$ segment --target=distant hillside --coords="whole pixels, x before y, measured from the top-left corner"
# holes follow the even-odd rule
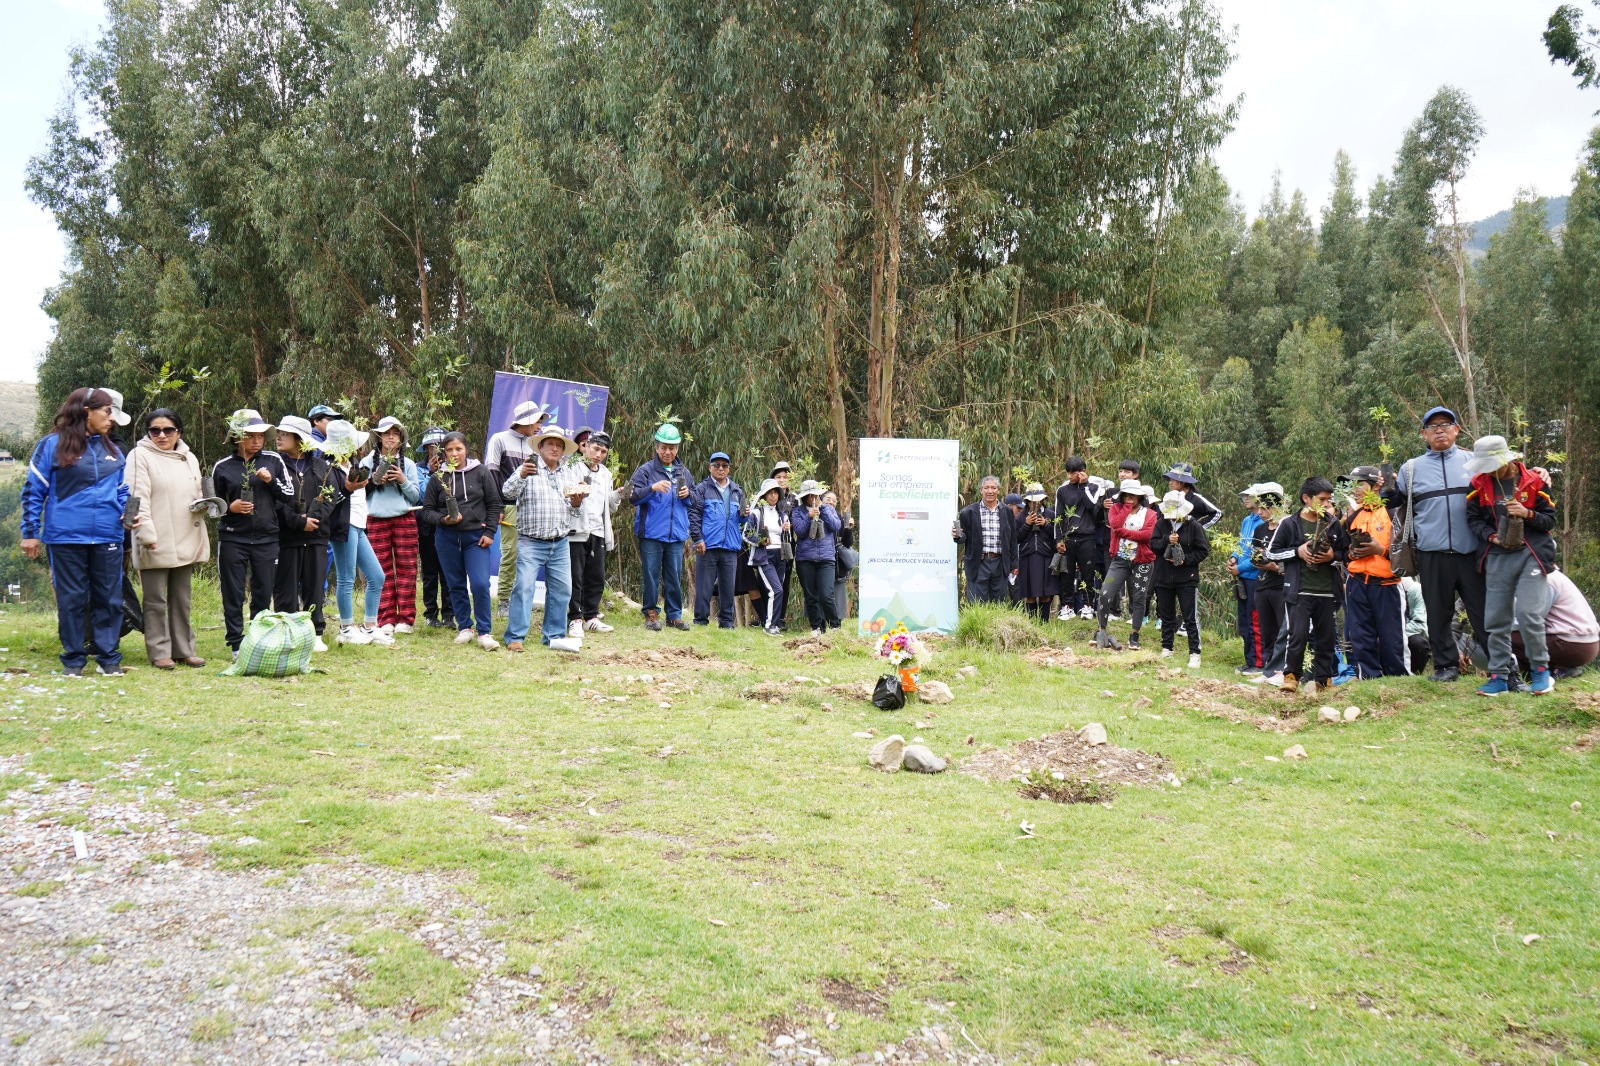
[[[1512,213],[1509,208],[1473,224],[1473,237],[1466,247],[1470,250],[1481,253],[1487,252],[1491,237],[1505,230],[1509,225]],[[1568,200],[1567,196],[1551,197],[1546,200],[1547,229],[1556,230],[1564,226]]]
[[[30,438],[34,435],[38,403],[36,385],[29,383],[0,381],[0,434],[20,434]]]

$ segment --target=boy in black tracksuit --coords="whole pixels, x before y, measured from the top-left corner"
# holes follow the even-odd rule
[[[292,489],[279,503],[279,557],[274,594],[274,609],[285,612],[310,611],[315,633],[323,633],[330,536],[334,530],[332,517],[345,497],[343,472],[336,470],[320,451],[308,451],[296,457],[281,456]],[[343,511],[348,522],[348,507]]]
[[[1282,519],[1266,552],[1267,559],[1284,565],[1284,600],[1288,608],[1289,641],[1282,689],[1290,693],[1299,689],[1308,637],[1313,642],[1312,691],[1327,687],[1338,670],[1336,612],[1343,601],[1344,583],[1335,561],[1347,557],[1349,543],[1348,532],[1330,505],[1333,487],[1327,479],[1313,476],[1300,486],[1301,510]]]
[[[1061,601],[1061,618],[1075,612],[1081,617],[1093,617],[1094,591],[1098,574],[1097,557],[1099,553],[1097,530],[1105,521],[1098,493],[1088,482],[1085,462],[1080,456],[1070,456],[1065,465],[1067,480],[1056,490],[1055,531],[1056,551],[1064,557],[1057,591]]]
[[[243,640],[245,593],[248,585],[251,617],[271,608],[279,551],[279,514],[276,501],[288,498],[291,491],[288,473],[278,453],[255,449],[246,457],[237,450],[216,463],[212,475],[217,496],[227,503],[228,509],[219,520],[218,545],[218,575],[223,608],[226,641],[235,654]],[[252,504],[242,499],[247,467],[254,500]],[[252,431],[250,445],[260,448],[262,431]]]

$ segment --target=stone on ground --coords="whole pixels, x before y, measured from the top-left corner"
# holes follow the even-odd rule
[[[947,704],[953,702],[954,697],[949,685],[940,681],[930,680],[919,683],[919,696],[922,702],[933,704]]]
[[[1087,724],[1078,731],[1080,735],[1088,746],[1100,746],[1108,743],[1108,736],[1105,728],[1101,723],[1092,722]]]
[[[1343,712],[1343,721],[1353,721],[1360,717],[1362,710],[1357,706],[1352,705],[1345,708]]]
[[[1319,709],[1317,717],[1319,722],[1324,722],[1337,723],[1342,721],[1340,713],[1337,709],[1328,706],[1324,706]]]
[[[872,746],[869,752],[869,763],[877,770],[894,773],[900,769],[903,752],[905,748],[905,740],[901,735],[895,734],[880,740]]]
[[[1308,757],[1307,753],[1302,745],[1296,744],[1285,750],[1282,755],[1286,758],[1296,760],[1302,760]]]
[[[922,745],[914,744],[904,748],[902,755],[902,768],[908,771],[933,774],[944,771],[947,767],[947,762]]]

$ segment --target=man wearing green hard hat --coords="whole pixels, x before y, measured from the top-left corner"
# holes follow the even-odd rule
[[[655,455],[636,470],[631,479],[632,499],[635,505],[634,530],[639,543],[642,574],[642,600],[646,628],[657,632],[663,628],[658,597],[665,600],[666,625],[685,630],[688,626],[682,619],[682,590],[681,579],[684,550],[689,532],[688,506],[691,478],[685,466],[676,460],[682,439],[677,426],[664,422],[655,433]]]

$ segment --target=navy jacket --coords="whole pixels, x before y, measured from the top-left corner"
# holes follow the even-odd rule
[[[969,574],[975,572],[983,554],[982,541],[982,526],[978,511],[983,505],[981,499],[968,504],[960,511],[958,519],[959,531],[955,538],[956,542],[964,545],[963,564]],[[1002,503],[996,503],[1000,512],[1000,553],[1003,569],[1008,572],[1018,569],[1015,524],[1008,508]]]
[[[1293,605],[1298,602],[1303,565],[1297,550],[1307,539],[1309,534],[1298,511],[1282,519],[1270,540],[1266,552],[1267,558],[1284,566],[1284,585],[1285,603]],[[1334,549],[1335,559],[1347,557],[1349,548],[1348,532],[1342,522],[1331,516],[1326,518],[1329,545]],[[1344,600],[1344,582],[1335,566],[1333,574],[1332,589],[1334,602],[1341,605]]]
[[[342,509],[343,521],[339,539],[343,541],[349,520],[348,494],[345,490],[343,473],[335,468],[320,451],[312,451],[295,460],[279,454],[293,489],[287,499],[278,499],[280,542],[291,547],[327,543],[336,526],[335,514]],[[307,518],[316,518],[318,525],[314,531],[307,531]]]
[[[89,435],[85,452],[70,466],[55,465],[59,436],[52,432],[39,441],[34,450],[22,494],[21,537],[51,544],[123,544],[124,534],[120,520],[129,492],[124,480],[125,455],[113,451],[101,435]]]
[[[707,549],[739,550],[742,546],[742,516],[745,508],[743,488],[730,478],[727,485],[727,502],[712,477],[708,476],[692,490],[688,500],[689,540],[691,544],[705,543]]]
[[[1056,541],[1052,531],[1056,514],[1054,510],[1048,507],[1042,507],[1040,513],[1047,523],[1042,526],[1029,526],[1025,520],[1029,513],[1025,510],[1014,519],[1014,535],[1018,545],[1018,558],[1034,555],[1043,555],[1048,559],[1056,553]]]
[[[254,512],[245,516],[228,511],[219,519],[219,537],[242,543],[278,542],[280,523],[279,502],[292,498],[293,484],[279,453],[261,450],[252,459],[257,470],[267,470],[273,477],[269,483],[254,482]],[[246,464],[236,452],[219,460],[213,468],[214,487],[218,497],[230,504],[241,498]]]
[[[637,537],[680,544],[689,538],[689,499],[677,497],[677,487],[693,484],[683,462],[674,462],[670,471],[653,455],[649,460],[636,469],[630,481],[635,509],[634,530]],[[666,492],[654,492],[649,486],[663,480],[669,481],[673,486]]]
[[[836,536],[842,524],[834,508],[827,505],[820,505],[818,518],[812,520],[806,507],[802,505],[796,505],[789,515],[794,537],[794,551],[796,561],[822,562],[834,562],[836,558]]]

